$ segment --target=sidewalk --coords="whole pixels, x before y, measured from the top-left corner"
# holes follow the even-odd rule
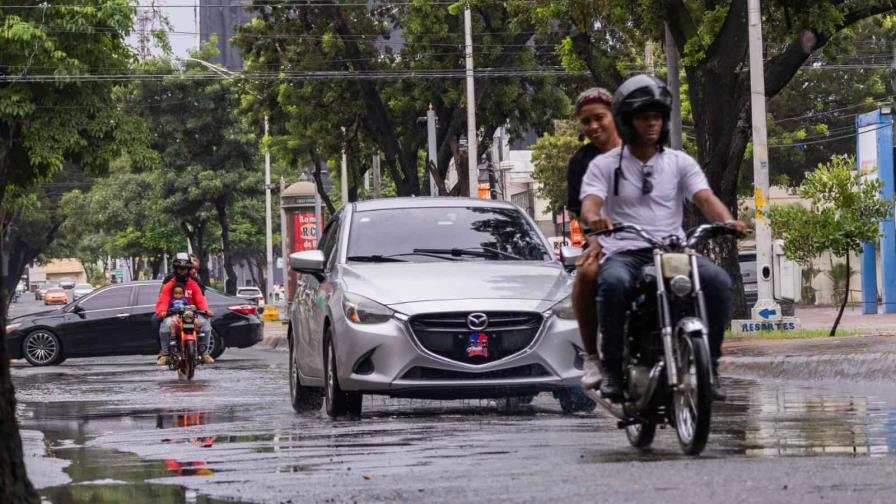
[[[847,331],[857,331],[864,335],[896,334],[896,314],[888,314],[862,315],[861,305],[847,306],[844,311],[843,316],[838,327],[838,333],[841,329]],[[826,306],[795,306],[795,316],[801,320],[803,329],[823,329],[830,330],[837,316],[838,307]]]
[[[267,321],[264,326],[264,332],[262,341],[258,343],[258,347],[263,348],[288,350],[288,342],[287,338],[288,324],[278,321]]]

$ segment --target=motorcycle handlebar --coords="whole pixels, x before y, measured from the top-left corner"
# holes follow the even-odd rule
[[[686,245],[691,248],[701,241],[701,240],[723,236],[737,236],[737,229],[727,223],[716,223],[699,225],[686,233]],[[595,237],[612,235],[617,233],[626,232],[635,234],[643,239],[655,247],[665,247],[666,243],[653,237],[647,233],[637,225],[619,222],[611,224],[613,228],[596,231],[587,232],[585,236],[595,236]]]

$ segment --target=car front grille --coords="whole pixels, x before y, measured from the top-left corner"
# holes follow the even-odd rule
[[[470,372],[446,370],[428,367],[423,367],[417,366],[412,368],[401,377],[405,380],[426,380],[447,381],[456,380],[460,381],[471,380],[495,380],[545,377],[551,375],[541,364],[531,364],[512,368],[483,372]]]
[[[417,315],[410,318],[409,325],[418,343],[427,350],[440,356],[463,363],[478,365],[496,361],[521,351],[530,345],[538,333],[544,320],[540,313],[526,312],[453,312],[447,313]],[[484,313],[488,318],[488,324],[480,331],[474,331],[468,327],[467,318],[471,313]],[[487,356],[481,351],[471,351],[471,337],[475,339],[480,337],[483,332],[486,340]]]

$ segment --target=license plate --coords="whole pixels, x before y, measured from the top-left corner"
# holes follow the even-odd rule
[[[756,284],[745,284],[744,287],[745,292],[754,292],[758,291],[758,285]]]
[[[468,345],[466,349],[467,356],[468,358],[477,357],[488,359],[488,336],[485,332],[479,331],[471,331],[468,342]]]

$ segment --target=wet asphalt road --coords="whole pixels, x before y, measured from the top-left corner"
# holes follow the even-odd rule
[[[164,503],[238,501],[259,502],[494,502],[892,502],[896,483],[896,388],[884,383],[843,385],[779,381],[727,380],[730,400],[717,406],[709,446],[700,458],[681,457],[673,430],[659,431],[652,452],[640,453],[630,448],[613,420],[601,412],[564,416],[551,396],[544,394],[515,414],[504,414],[490,401],[416,401],[367,396],[360,421],[330,421],[322,412],[297,416],[288,405],[287,352],[279,350],[228,350],[214,366],[199,369],[194,383],[180,382],[174,373],[155,366],[149,356],[95,359],[71,359],[58,367],[34,368],[23,362],[12,364],[30,475],[48,501],[58,504],[96,502]]]

